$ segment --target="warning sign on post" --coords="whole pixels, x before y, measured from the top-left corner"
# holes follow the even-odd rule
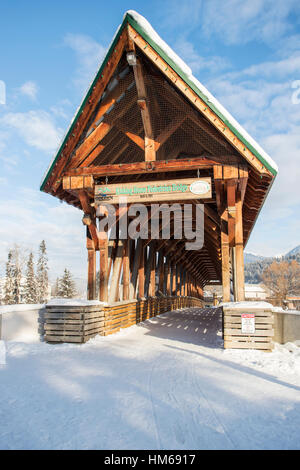
[[[241,332],[247,334],[254,334],[255,332],[255,314],[253,313],[247,313],[249,314],[243,313],[245,314],[241,314]]]

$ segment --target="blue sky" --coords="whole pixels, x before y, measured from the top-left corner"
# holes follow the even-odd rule
[[[279,166],[279,174],[254,229],[246,250],[265,255],[274,255],[286,252],[300,243],[300,221],[298,216],[300,207],[300,166],[298,161],[300,152],[300,33],[300,3],[293,0],[230,0],[119,1],[43,0],[2,0],[0,20],[0,80],[6,84],[6,105],[0,104],[0,270],[3,271],[9,247],[15,243],[22,245],[25,250],[36,250],[40,240],[45,239],[48,247],[52,279],[67,266],[79,277],[84,277],[86,269],[85,235],[80,212],[39,191],[40,181],[88,86],[126,10],[133,9],[144,15],[161,36],[191,67],[195,75],[221,102],[271,156]]]

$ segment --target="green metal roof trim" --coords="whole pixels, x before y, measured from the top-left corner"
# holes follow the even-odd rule
[[[189,78],[181,68],[166,53],[147,33],[141,25],[128,13],[127,13],[110,47],[84,99],[58,151],[45,176],[41,185],[40,190],[43,191],[50,175],[73,129],[90,95],[95,84],[98,80],[107,62],[111,55],[112,51],[116,45],[125,26],[129,23],[150,45],[165,61],[187,84],[227,126],[248,148],[273,175],[276,176],[277,172],[247,140],[240,133],[224,116],[220,111],[196,85]]]

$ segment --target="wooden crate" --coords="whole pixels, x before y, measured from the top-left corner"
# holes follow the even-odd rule
[[[274,333],[274,317],[271,309],[257,309],[249,307],[249,308],[246,307],[242,309],[237,308],[223,307],[223,324],[224,346],[225,349],[255,349],[267,351],[271,351],[274,347],[273,343]],[[242,313],[250,313],[254,314],[255,322],[255,333],[248,334],[242,333]]]
[[[104,314],[102,305],[96,306],[46,306],[46,312],[44,316],[45,322],[44,327],[45,333],[44,337],[45,341],[52,343],[66,342],[77,343],[84,343],[89,339],[99,334],[103,334],[104,322]]]

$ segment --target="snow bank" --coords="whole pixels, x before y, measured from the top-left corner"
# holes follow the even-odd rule
[[[51,306],[85,306],[100,305],[104,305],[104,302],[101,302],[97,300],[89,300],[77,298],[71,299],[54,298],[49,301],[46,305]]]
[[[272,309],[274,313],[286,314],[293,315],[300,315],[300,311],[296,310],[285,310],[281,307],[273,307],[273,309]]]
[[[33,343],[41,341],[43,333],[43,327],[44,319],[43,321],[44,304],[19,304],[17,305],[0,306],[0,339],[7,341],[18,341],[22,342]]]
[[[0,314],[4,314],[14,312],[22,312],[27,311],[38,310],[44,308],[45,304],[15,304],[13,305],[1,305],[0,308]]]
[[[61,345],[6,343],[6,365],[0,367],[0,440],[0,449],[156,449],[161,451],[166,449],[234,449],[299,449],[300,408],[299,403],[300,377],[300,349],[294,345],[276,346],[274,352],[223,350],[221,334],[222,322],[220,310],[213,310],[211,315],[201,315],[201,310],[195,308],[162,315],[107,337],[97,337],[82,345],[65,344]]]
[[[264,301],[242,301],[240,302],[233,302],[221,303],[220,306],[223,307],[233,309],[239,309],[237,310],[244,309],[252,309],[250,310],[257,309],[273,309],[273,305],[269,303]]]
[[[199,91],[202,94],[206,97],[207,101],[211,103],[224,117],[240,134],[263,158],[277,173],[278,170],[278,166],[273,160],[262,148],[219,102],[207,89],[200,81],[193,76],[192,71],[187,65],[170,47],[166,42],[161,39],[161,38],[146,19],[134,10],[128,10],[125,15],[128,14],[133,18],[156,45],[160,47],[165,53],[188,78],[195,86]]]

